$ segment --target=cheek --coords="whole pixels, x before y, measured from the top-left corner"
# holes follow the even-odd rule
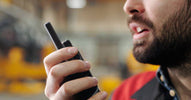
[[[146,0],[144,1],[145,5],[145,9],[146,13],[145,11],[147,17],[152,21],[156,28],[159,27],[161,27],[163,24],[164,23],[168,20],[169,16],[170,16],[180,9],[184,4],[184,0],[170,0],[172,1],[166,0]]]
[[[146,7],[146,13],[148,17],[153,23],[155,26],[155,28],[159,27],[163,26],[162,25],[168,17],[169,13],[168,9],[169,11],[168,7],[165,7],[163,4],[157,3],[158,4],[154,3],[150,3],[150,5]],[[167,6],[169,5],[165,5]]]

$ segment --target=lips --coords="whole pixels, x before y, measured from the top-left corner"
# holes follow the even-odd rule
[[[148,30],[150,29],[145,26],[137,23],[130,23],[129,26],[132,31],[133,36],[133,40],[138,40],[143,38],[147,36],[148,36],[148,35],[150,31]]]

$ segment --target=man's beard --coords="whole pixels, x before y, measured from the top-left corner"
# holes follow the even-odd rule
[[[188,62],[187,60],[189,59],[190,61],[191,57],[190,58],[191,54],[191,9],[190,5],[186,5],[188,6],[185,6],[175,13],[170,16],[169,17],[167,21],[165,22],[160,30],[156,30],[156,28],[152,23],[150,20],[143,18],[140,16],[133,16],[133,18],[129,22],[134,21],[142,23],[146,25],[150,28],[154,30],[153,33],[153,37],[154,37],[150,44],[145,42],[144,40],[138,43],[141,43],[139,44],[134,44],[133,53],[135,57],[139,62],[146,63],[154,64],[159,65],[169,66],[180,65],[183,63]],[[147,45],[147,47],[140,51],[140,47],[146,45]]]

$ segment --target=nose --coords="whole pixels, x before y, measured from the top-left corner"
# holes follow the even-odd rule
[[[144,6],[142,0],[126,0],[126,1],[123,8],[125,13],[126,13],[130,16],[134,15],[135,14],[140,14],[144,12],[145,11]]]

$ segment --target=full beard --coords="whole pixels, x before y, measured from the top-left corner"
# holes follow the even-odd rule
[[[154,32],[152,33],[156,33],[160,35],[153,34],[153,37],[154,37],[150,44],[145,42],[147,40],[143,40],[137,44],[134,44],[133,53],[135,57],[138,61],[143,63],[147,63],[165,66],[171,67],[174,66],[182,66],[182,64],[189,63],[191,59],[191,9],[190,5],[186,5],[188,6],[185,6],[181,9],[169,17],[168,19],[163,25],[161,29],[161,30],[156,31],[156,29],[149,20],[144,23],[154,30]],[[145,49],[140,47],[143,46],[146,45]],[[139,50],[139,49],[143,49],[144,50]]]

